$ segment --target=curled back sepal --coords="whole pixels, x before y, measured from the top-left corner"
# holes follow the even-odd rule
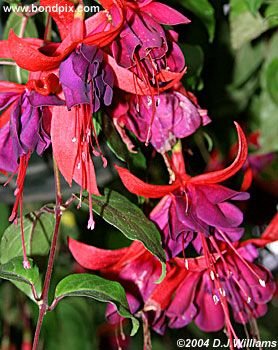
[[[238,150],[237,155],[235,159],[232,164],[225,169],[211,172],[190,178],[189,182],[197,184],[213,184],[222,182],[226,180],[236,174],[242,167],[245,163],[248,155],[248,146],[247,141],[242,129],[237,122],[234,122],[237,130],[238,138]]]
[[[131,193],[148,198],[160,198],[172,192],[180,187],[180,182],[175,182],[170,185],[152,185],[144,182],[139,179],[135,176],[128,171],[130,170],[114,165],[124,185]]]

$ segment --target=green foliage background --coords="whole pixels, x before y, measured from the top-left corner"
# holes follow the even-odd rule
[[[205,167],[212,149],[219,149],[223,159],[227,156],[235,135],[232,121],[237,120],[243,124],[247,133],[260,131],[260,148],[251,150],[252,154],[265,154],[278,151],[277,137],[278,133],[278,2],[274,0],[171,0],[166,3],[181,11],[193,21],[190,25],[177,27],[188,68],[183,84],[197,95],[201,106],[208,109],[213,123],[185,141],[185,148],[191,150],[188,160],[191,173],[201,172]],[[52,214],[41,213],[34,231],[32,225],[38,212],[31,214],[47,202],[52,202],[54,198],[51,167],[48,156],[43,159],[33,158],[26,185],[25,208],[27,216],[25,220],[28,253],[33,257],[35,266],[29,274],[22,270],[17,257],[21,254],[18,228],[8,225],[8,218],[13,198],[11,191],[0,189],[0,235],[1,239],[0,252],[0,301],[0,338],[2,347],[10,342],[17,344],[30,339],[37,315],[37,308],[31,299],[30,284],[34,283],[40,291],[42,273],[45,269],[53,225]],[[55,310],[47,315],[42,337],[44,349],[59,350],[112,349],[109,339],[114,335],[105,330],[105,304],[81,298],[67,298],[60,303]],[[136,229],[136,222],[130,222],[131,228],[124,229],[118,214],[111,213],[110,219],[97,219],[96,229],[92,232],[85,229],[87,217],[86,206],[80,211],[73,209],[63,214],[61,237],[51,290],[52,299],[57,285],[65,276],[76,272],[76,266],[67,249],[67,236],[72,237],[97,246],[112,249],[129,245]],[[161,174],[163,167],[162,160],[158,157],[148,162],[150,152],[137,143],[139,152],[135,157],[129,154],[112,126],[103,115],[98,115],[95,121],[99,131],[99,135],[111,163],[117,158],[128,163],[133,172],[143,177],[161,182],[166,180]],[[245,209],[247,235],[253,235],[267,224],[275,212],[275,190],[273,186],[277,172],[277,153],[274,153],[273,161],[261,172],[250,190],[252,198]],[[152,333],[153,350],[176,349],[176,339],[183,338],[221,339],[225,342],[225,334],[205,334],[192,324],[181,330],[170,330],[163,339]],[[101,187],[108,186],[121,192],[147,213],[150,209],[149,203],[129,195],[124,191],[111,168],[106,172],[99,166],[98,175]],[[277,298],[270,305],[268,314],[258,321],[262,339],[277,339]],[[6,39],[10,28],[18,31],[20,18],[14,14],[8,15],[2,11],[1,16],[2,39]],[[9,67],[2,70],[3,79],[24,83],[28,73],[17,68]],[[41,36],[44,16],[40,15],[29,21],[26,36]],[[129,340],[129,350],[142,349],[142,327],[138,334]],[[152,252],[153,242],[144,237],[144,241]],[[124,211],[132,210],[133,204],[127,203]],[[275,270],[277,266],[277,256],[272,256]],[[238,332],[245,339],[244,331],[239,327]],[[153,228],[146,227],[147,237]],[[162,260],[161,252],[154,251]],[[120,307],[124,307],[125,301],[121,300]],[[108,148],[104,145],[108,139]]]

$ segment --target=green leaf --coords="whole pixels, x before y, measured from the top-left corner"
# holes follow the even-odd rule
[[[262,63],[264,59],[266,46],[263,41],[255,45],[251,45],[250,43],[247,43],[240,48],[236,53],[234,69],[233,76],[233,81],[232,86],[236,88],[239,87],[247,81],[258,69]]]
[[[2,235],[9,224],[9,222],[8,220],[10,215],[10,211],[9,207],[5,204],[1,203],[0,206],[1,219],[0,222],[0,237],[1,239]]]
[[[30,258],[29,260],[31,267],[30,269],[25,269],[22,264],[22,257],[17,257],[2,265],[0,265],[0,278],[8,280],[12,282],[21,290],[28,296],[33,299],[32,291],[30,287],[32,287],[36,290],[38,297],[41,293],[41,281],[38,268]]]
[[[258,37],[269,28],[267,21],[258,13],[254,15],[250,12],[245,2],[241,0],[231,0],[230,22],[231,32],[231,44],[234,49],[238,49],[246,43]]]
[[[122,161],[127,161],[129,154],[129,153],[126,146],[122,140],[119,134],[116,130],[114,125],[110,118],[106,117],[108,116],[103,116],[102,120],[101,121],[102,126],[102,130],[104,133],[106,140],[107,144],[110,149],[115,155],[116,157]]]
[[[90,350],[98,348],[97,339],[95,335],[95,331],[99,325],[94,322],[95,307],[100,305],[94,305],[84,298],[69,298],[58,304],[57,308],[52,312],[47,313],[45,317],[42,330],[43,348],[45,350]],[[105,311],[100,308],[104,314]]]
[[[139,323],[137,319],[132,316],[129,311],[129,306],[126,297],[124,289],[118,282],[110,281],[95,275],[87,274],[77,274],[73,275],[69,275],[59,282],[56,288],[55,293],[55,299],[60,300],[65,297],[74,296],[93,298],[94,299],[101,302],[109,302],[114,304],[117,308],[118,312],[122,317],[131,319],[133,326],[132,330],[131,335],[135,335],[139,327]]]
[[[245,3],[248,8],[253,15],[256,15],[256,13],[259,9],[263,3],[265,1],[263,0],[244,0]]]
[[[27,255],[30,256],[44,256],[48,254],[54,227],[55,222],[54,215],[50,213],[43,213],[39,215],[35,212],[32,212],[24,217],[23,223],[24,227],[24,231]],[[1,240],[0,251],[0,263],[3,264],[7,263],[9,260],[15,257],[23,257],[21,238],[20,227],[19,223],[18,225],[12,224],[6,230],[3,235]]]
[[[129,164],[129,168],[133,169],[133,168],[145,170],[146,168],[146,160],[142,152],[138,149],[136,153],[129,152],[125,144],[122,140],[120,136],[110,118],[105,115],[102,119],[102,130],[106,138],[107,145],[117,158],[124,162],[126,162]]]
[[[268,92],[272,99],[274,103],[276,103],[278,106],[278,58],[277,58],[273,60],[272,61],[267,67],[266,70],[266,83]]]
[[[130,202],[127,198],[112,190],[106,189],[104,196],[93,196],[93,210],[107,222],[118,229],[130,240],[137,240],[143,243],[145,247],[161,261],[162,265],[162,274],[161,279],[164,278],[166,270],[165,259],[165,253],[162,247],[160,234],[156,227],[143,213],[136,205]],[[88,198],[83,201],[88,205]]]
[[[29,72],[16,66],[4,66],[4,73],[7,79],[7,80],[19,83],[20,84],[25,84],[28,80]],[[18,35],[20,32],[22,22],[23,18],[22,16],[18,16],[14,11],[9,16],[4,28],[3,37],[4,40],[8,38],[9,33],[11,29]],[[24,37],[29,37],[38,38],[38,33],[33,19],[29,17],[24,33]]]
[[[195,90],[199,90],[201,89],[203,84],[201,80],[201,75],[203,67],[204,61],[204,54],[202,49],[201,46],[197,45],[181,44],[181,48],[184,54],[187,67],[187,72],[184,81],[188,88]]]
[[[210,42],[213,40],[215,32],[215,19],[214,15],[215,15],[213,6],[212,6],[208,0],[175,0],[179,2],[179,4],[193,13],[198,17],[199,17],[205,26],[208,32],[209,36],[209,40]]]
[[[278,26],[278,5],[277,1],[269,5],[266,9],[264,15],[268,23],[270,28]]]
[[[267,153],[271,152],[278,151],[277,135],[278,135],[277,111],[277,106],[272,100],[268,93],[264,91],[260,97],[260,108],[258,112],[259,116],[260,143],[260,153]]]

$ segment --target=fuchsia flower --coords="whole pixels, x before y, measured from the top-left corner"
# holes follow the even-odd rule
[[[244,165],[247,155],[247,143],[244,135],[238,124],[236,123],[239,141],[238,153],[234,162],[226,169],[208,173],[199,176],[191,177],[186,173],[182,154],[180,149],[174,150],[172,158],[169,162],[176,177],[176,179],[173,184],[164,186],[146,184],[131,174],[127,169],[116,167],[121,178],[125,186],[131,192],[149,198],[163,198],[155,208],[150,215],[151,219],[159,226],[163,233],[164,245],[169,257],[173,257],[182,251],[192,240],[198,252],[205,248],[203,240],[208,238],[214,242],[214,238],[225,241],[229,240],[236,241],[243,235],[243,229],[238,227],[241,223],[243,219],[243,215],[239,209],[226,201],[231,200],[244,200],[249,198],[248,194],[231,190],[218,184],[234,175]]]
[[[163,154],[171,150],[176,143],[178,138],[183,138],[192,134],[202,125],[207,125],[210,121],[206,110],[201,110],[194,99],[193,101],[191,95],[186,95],[186,91],[180,91],[181,87],[175,90],[173,89],[158,96],[154,96],[155,110],[155,114],[152,122],[152,117],[153,109],[152,104],[153,102],[151,96],[144,96],[128,95],[126,103],[123,101],[115,101],[116,105],[111,113],[115,124],[123,139],[126,143],[129,149],[133,149],[131,141],[128,138],[123,128],[125,128],[133,132],[139,140],[143,142],[147,140],[149,128],[151,125],[150,142],[157,151]]]
[[[112,44],[112,48],[113,56],[120,65],[124,67],[134,69],[136,74],[143,78],[147,77],[156,81],[156,74],[162,69],[167,69],[173,71],[181,71],[184,67],[184,58],[182,52],[176,43],[177,36],[175,32],[165,30],[162,25],[169,25],[186,24],[190,22],[189,20],[177,11],[161,3],[147,0],[143,1],[136,1],[125,1],[125,16],[123,25],[120,34]],[[112,8],[110,12],[112,20],[117,18]]]
[[[0,84],[0,110],[4,111],[0,119],[0,169],[9,172],[14,173],[18,171],[25,174],[26,169],[21,168],[27,166],[26,161],[20,162],[21,157],[27,160],[31,152],[35,151],[40,155],[50,146],[50,137],[49,133],[51,119],[51,115],[48,106],[61,105],[65,103],[52,92],[50,86],[45,80],[46,89],[41,88],[42,94],[30,88],[34,81],[30,81],[26,86],[2,81]],[[59,84],[57,77],[53,74],[48,76],[48,83],[52,82],[52,85]],[[17,204],[13,210],[12,220],[17,216]],[[18,195],[22,196],[21,189],[18,189]],[[24,179],[19,179],[19,182],[24,181]],[[40,84],[37,80],[36,84]]]
[[[118,281],[125,287],[129,304],[132,312],[138,315],[144,313],[153,329],[160,334],[164,333],[167,326],[171,328],[181,328],[194,321],[201,330],[208,332],[221,330],[225,326],[231,339],[237,338],[230,319],[229,304],[232,310],[235,321],[244,324],[255,318],[261,317],[266,313],[267,303],[272,297],[275,291],[275,285],[269,271],[253,262],[258,256],[257,250],[252,243],[262,247],[267,243],[278,239],[277,231],[272,223],[261,238],[254,241],[246,241],[239,245],[231,247],[223,243],[221,250],[210,255],[187,259],[185,267],[185,260],[181,258],[175,258],[168,261],[166,278],[159,284],[155,283],[160,274],[160,265],[157,259],[153,256],[138,242],[132,243],[130,247],[111,251],[97,248],[69,239],[69,249],[78,263],[87,269],[98,270],[107,278]],[[108,320],[114,323],[121,321],[111,304],[107,310]]]
[[[13,83],[4,82],[0,82],[0,108],[3,112],[0,118],[0,170],[14,174],[17,173],[17,187],[15,191],[16,198],[10,219],[10,221],[17,220],[18,208],[20,209],[21,226],[24,258],[24,266],[29,268],[24,242],[24,237],[22,217],[23,187],[29,159],[32,152],[35,151],[40,155],[50,146],[50,137],[49,133],[50,129],[51,117],[50,106],[57,105],[62,105],[65,103],[55,95],[59,90],[59,82],[57,76],[52,73],[40,80],[30,80],[26,86]]]
[[[101,154],[92,121],[92,113],[98,111],[101,104],[106,105],[110,105],[112,101],[113,91],[113,73],[110,67],[104,62],[102,52],[94,46],[81,45],[65,60],[61,63],[59,74],[62,87],[68,109],[64,107],[55,107],[53,110],[53,115],[51,127],[51,136],[54,156],[57,162],[59,169],[69,184],[74,180],[81,186],[81,194],[83,188],[89,192],[90,210],[90,216],[88,224],[89,228],[94,229],[94,224],[92,211],[91,194],[99,194],[97,186],[95,172],[91,157],[91,151],[96,155]],[[92,142],[92,137],[95,139],[98,150],[95,147]],[[104,164],[106,167],[106,161],[103,156]]]
[[[144,302],[151,294],[157,280],[158,280],[161,274],[161,264],[153,255],[146,250],[142,244],[136,241],[133,242],[130,247],[116,250],[109,250],[101,249],[81,243],[70,238],[69,239],[68,244],[71,252],[78,263],[87,269],[94,270],[100,270],[107,278],[120,281],[125,288],[131,312],[135,313],[143,307]]]

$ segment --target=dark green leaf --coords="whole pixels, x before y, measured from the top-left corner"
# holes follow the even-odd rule
[[[98,325],[93,323],[94,305],[84,298],[68,298],[58,305],[53,312],[49,312],[45,317],[42,331],[44,347],[42,348],[45,350],[87,350],[98,349],[97,345],[96,329]]]
[[[30,258],[29,260],[31,267],[30,269],[24,269],[22,262],[22,257],[17,257],[2,265],[0,265],[0,278],[8,280],[12,282],[21,290],[33,300],[33,295],[30,287],[31,285],[36,290],[38,297],[41,293],[41,281],[38,268]]]
[[[4,66],[4,73],[7,79],[7,80],[15,82],[22,84],[26,83],[28,79],[28,71],[22,69],[17,66]],[[9,16],[7,21],[5,27],[3,34],[3,39],[7,39],[11,28],[18,35],[20,32],[23,17],[16,14],[16,12],[12,12]],[[29,17],[24,33],[24,37],[31,37],[36,38],[38,37],[38,33],[33,19]]]
[[[8,218],[9,220],[10,212],[9,208],[6,204],[2,204],[1,202],[0,207],[1,218],[0,223],[0,237],[1,239],[2,235],[9,224]]]
[[[187,87],[194,90],[200,90],[202,87],[201,75],[203,67],[204,61],[204,55],[203,51],[201,47],[197,45],[181,44],[183,45],[180,45],[184,54],[187,67],[187,72],[184,80]]]
[[[114,125],[110,118],[106,117],[108,116],[103,116],[102,120],[102,129],[106,138],[108,147],[110,148],[112,152],[116,155],[116,157],[123,161],[126,161],[128,157],[128,151],[126,146],[123,142],[120,136],[116,130]]]
[[[117,282],[107,280],[98,276],[93,275],[89,274],[76,274],[74,275],[70,275],[68,276],[58,283],[55,293],[55,299],[61,300],[62,298],[71,296],[75,296],[92,298],[101,302],[106,302],[113,303],[117,308],[119,314],[123,317],[131,319],[133,326],[131,334],[132,335],[136,334],[139,326],[138,320],[131,315],[129,311],[129,307],[123,287]]]
[[[44,213],[39,215],[34,212],[25,216],[23,221],[26,246],[27,254],[28,256],[47,255],[49,250],[52,235],[54,227],[54,215],[49,213]],[[22,257],[22,247],[21,240],[20,225],[11,224],[6,230],[3,235],[1,240],[0,251],[0,263],[3,264],[7,263],[9,260],[15,257]]]
[[[259,118],[260,142],[260,152],[263,153],[278,151],[277,135],[278,135],[277,111],[277,104],[274,103],[271,98],[267,92],[263,92],[260,97],[260,108],[258,112]]]
[[[132,240],[137,240],[143,243],[145,247],[161,261],[163,270],[161,278],[163,278],[165,271],[165,253],[162,247],[160,234],[156,227],[143,213],[135,204],[131,203],[128,199],[116,192],[106,189],[104,196],[93,196],[93,210],[104,219],[104,220],[118,229],[128,238]],[[88,206],[88,200],[86,199],[84,201]]]
[[[125,144],[122,140],[114,125],[110,119],[106,115],[102,119],[102,131],[103,131],[107,141],[107,145],[117,158],[123,161],[128,163],[130,168],[134,169],[133,168],[145,170],[146,168],[146,160],[143,154],[138,149],[136,153],[129,152]]]
[[[199,17],[204,24],[208,32],[209,36],[209,40],[212,41],[214,37],[215,29],[215,24],[214,9],[208,0],[178,0],[181,6],[185,7],[187,9],[193,13],[198,17]]]

